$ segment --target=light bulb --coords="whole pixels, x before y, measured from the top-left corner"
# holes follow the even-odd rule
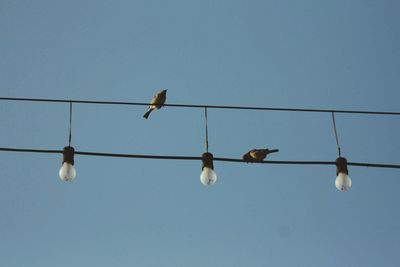
[[[62,166],[59,171],[59,175],[62,180],[68,182],[68,181],[72,181],[74,179],[76,175],[76,171],[73,165],[74,165],[74,153],[75,151],[73,147],[69,146],[68,147],[64,147],[63,154],[63,162]]]
[[[67,182],[71,181],[75,178],[76,174],[76,172],[75,167],[71,164],[67,162],[64,162],[62,165],[62,166],[59,171],[59,175],[62,180]]]
[[[350,189],[352,185],[352,182],[350,178],[346,173],[340,172],[339,173],[335,181],[335,185],[338,190],[344,192]]]
[[[217,178],[217,176],[213,169],[212,169],[208,167],[204,167],[201,173],[200,178],[201,183],[206,186],[210,186],[212,185],[216,182]]]

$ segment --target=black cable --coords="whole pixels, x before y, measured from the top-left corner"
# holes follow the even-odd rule
[[[247,110],[279,111],[296,112],[307,112],[326,113],[330,113],[334,112],[337,113],[358,114],[381,115],[395,115],[399,116],[400,112],[373,111],[348,110],[328,109],[316,109],[294,108],[284,108],[262,107],[236,106],[212,105],[205,105],[183,104],[164,104],[163,106],[175,107],[182,108],[201,108],[224,109]],[[0,100],[7,101],[19,101],[42,102],[66,103],[93,104],[121,105],[146,106],[150,103],[136,102],[130,102],[108,101],[79,100],[53,99],[29,98],[20,98],[0,97]]]
[[[202,160],[202,157],[196,156],[172,156],[150,155],[126,154],[109,153],[97,152],[93,152],[75,151],[75,155],[78,155],[108,157],[131,158],[155,159],[164,160]],[[270,164],[289,165],[336,165],[336,162],[332,161],[275,161],[267,160],[269,161],[251,162],[252,163]],[[0,151],[18,152],[39,153],[56,153],[61,154],[64,152],[61,150],[31,149],[19,148],[8,148],[0,147]],[[365,167],[386,168],[391,168],[400,169],[400,165],[387,164],[371,163],[348,162],[348,165],[353,166]],[[215,157],[214,161],[230,162],[243,163],[250,163],[242,159]]]
[[[70,146],[71,146],[72,132],[72,102],[70,102],[69,109],[70,107],[69,112],[69,143],[68,141],[69,145]]]
[[[181,156],[170,156],[152,155],[148,155],[128,154],[108,153],[98,152],[93,152],[75,151],[75,154],[78,155],[94,156],[107,157],[129,158],[135,158],[150,159],[171,160],[200,160],[203,158],[201,157]]]
[[[57,150],[39,149],[35,149],[17,148],[6,148],[2,147],[1,149],[0,147],[0,151],[17,152],[24,152],[41,153],[54,153],[52,154],[59,153],[63,153],[63,150]]]
[[[337,146],[338,152],[338,156],[341,157],[341,149],[339,144],[339,140],[337,132],[336,124],[335,119],[335,115],[333,111],[332,113],[332,117],[334,132]]]
[[[205,129],[206,133],[205,131],[206,136],[204,137],[206,137],[205,144],[206,148],[206,152],[210,152],[208,150],[209,146],[208,137],[208,122],[207,107],[205,107]]]
[[[387,164],[369,163],[362,163],[352,162],[348,162],[348,165],[351,166],[369,167],[382,168],[396,168],[394,169],[400,168],[400,165]]]

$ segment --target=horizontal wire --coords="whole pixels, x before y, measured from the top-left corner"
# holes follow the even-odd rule
[[[153,159],[168,160],[202,160],[202,157],[196,156],[172,156],[150,155],[129,154],[109,153],[97,152],[93,152],[75,151],[75,155],[78,155],[108,157],[131,158]],[[255,161],[249,162],[242,159],[227,158],[219,157],[215,157],[214,161],[230,162],[243,163],[254,163],[269,164],[292,165],[336,165],[336,162],[332,161],[270,161],[272,160],[264,161]],[[45,153],[57,153],[61,154],[64,152],[61,150],[31,149],[19,148],[10,148],[0,147],[0,151],[18,152]],[[391,168],[400,169],[400,165],[386,164],[372,163],[368,163],[348,162],[349,166],[369,167],[382,168]]]
[[[164,106],[183,108],[198,108],[223,109],[246,110],[276,111],[297,112],[307,112],[326,113],[330,113],[335,112],[335,113],[358,114],[381,115],[400,115],[400,112],[373,111],[351,110],[324,109],[317,109],[295,108],[286,108],[264,107],[238,106],[214,105],[207,105],[185,104],[164,104]],[[85,100],[56,99],[32,98],[22,98],[0,97],[0,101],[18,101],[41,102],[64,103],[94,104],[113,105],[123,105],[142,106],[146,106],[150,103],[136,102],[105,101]]]
[[[350,166],[357,166],[366,167],[383,168],[393,168],[395,169],[400,168],[400,165],[387,164],[369,163],[363,163],[351,162],[346,163]]]
[[[152,159],[171,160],[200,160],[203,158],[201,157],[179,156],[171,156],[151,155],[147,155],[129,154],[111,153],[95,152],[91,152],[75,151],[75,154],[80,155],[94,156],[107,157],[131,158],[133,158]]]
[[[23,152],[40,153],[51,153],[56,154],[63,153],[63,150],[57,150],[39,149],[34,149],[16,148],[6,148],[2,147],[1,146],[0,151],[17,152]]]

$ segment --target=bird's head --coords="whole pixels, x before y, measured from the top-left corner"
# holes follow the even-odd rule
[[[165,89],[161,91],[161,94],[166,95],[167,91],[167,89]]]

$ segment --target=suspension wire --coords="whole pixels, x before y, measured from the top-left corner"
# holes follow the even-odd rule
[[[68,140],[69,146],[71,146],[72,134],[72,102],[70,102],[69,109],[69,142]]]
[[[327,113],[331,113],[333,112],[338,113],[357,114],[380,115],[394,115],[399,116],[400,112],[373,111],[350,110],[328,109],[317,109],[295,108],[285,108],[261,107],[239,106],[212,105],[206,105],[184,104],[164,104],[163,106],[175,107],[180,108],[202,108],[223,109],[246,110],[278,111],[297,112],[306,112]],[[65,103],[93,104],[116,105],[148,106],[150,103],[138,102],[131,102],[109,101],[80,100],[54,99],[32,98],[20,98],[0,97],[0,101],[19,101],[42,102]]]
[[[338,152],[338,156],[341,157],[341,149],[339,143],[339,139],[338,137],[336,124],[335,119],[335,115],[333,111],[332,113],[332,117],[334,132],[337,146]]]
[[[208,120],[207,111],[207,107],[205,107],[205,135],[206,139],[205,140],[206,152],[209,152],[208,147],[209,149],[208,134]]]
[[[154,159],[165,160],[180,160],[193,161],[202,160],[202,157],[194,156],[173,156],[151,155],[125,154],[111,153],[97,152],[93,152],[75,151],[76,155],[92,156],[107,157],[130,158]],[[289,165],[331,165],[336,166],[336,162],[330,161],[275,161],[267,160],[269,161],[250,162],[253,163],[266,164]],[[16,148],[10,148],[0,147],[0,151],[16,152],[39,153],[61,154],[64,152],[61,150],[36,149]],[[369,167],[380,168],[387,168],[400,169],[400,165],[389,164],[371,163],[352,162],[348,162],[349,166]],[[214,161],[228,162],[241,163],[250,163],[242,159],[215,157]]]

